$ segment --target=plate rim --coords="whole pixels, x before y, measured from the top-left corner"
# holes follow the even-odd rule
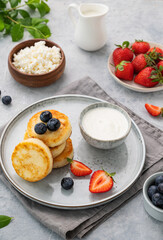
[[[140,87],[138,84],[135,86],[130,85],[125,82],[128,82],[124,80],[124,81],[116,77],[111,70],[110,65],[110,64],[112,57],[114,49],[109,56],[108,58],[107,65],[108,70],[111,75],[115,81],[121,85],[126,88],[137,92],[141,92],[146,93],[155,92],[163,90],[163,84],[162,86],[158,86],[149,88],[146,88],[140,85]],[[149,44],[151,45],[157,45],[156,48],[157,46],[163,49],[163,45],[158,43],[148,41]],[[130,44],[131,45],[133,42],[130,43]],[[152,47],[154,46],[150,46]]]
[[[63,95],[58,95],[42,99],[31,104],[21,110],[16,114],[11,119],[5,127],[1,135],[0,140],[0,165],[6,178],[13,187],[24,196],[38,203],[49,207],[67,210],[71,210],[86,209],[99,206],[111,201],[117,198],[129,189],[133,185],[140,175],[144,166],[145,162],[146,150],[144,139],[141,132],[139,128],[133,119],[131,118],[132,123],[136,129],[140,137],[142,144],[142,148],[143,152],[142,157],[142,161],[139,170],[136,175],[132,182],[125,187],[125,189],[115,196],[107,198],[104,199],[106,200],[99,200],[95,202],[90,204],[76,205],[75,206],[69,205],[64,206],[63,204],[53,204],[47,201],[43,200],[40,199],[33,196],[27,192],[22,190],[20,185],[17,184],[8,173],[3,164],[2,153],[2,149],[3,143],[5,140],[5,134],[8,129],[16,119],[20,115],[35,105],[39,104],[39,103],[53,99],[55,100],[56,99],[68,97],[80,98],[96,100],[102,102],[109,102],[102,99],[90,96],[78,94],[61,94]]]

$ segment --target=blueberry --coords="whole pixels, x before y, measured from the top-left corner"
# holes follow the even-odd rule
[[[3,96],[2,99],[3,104],[8,105],[11,103],[12,99],[10,96]]]
[[[36,133],[42,135],[40,134],[44,134],[47,130],[47,126],[43,123],[39,123],[35,125],[34,129]]]
[[[162,193],[163,195],[163,183],[160,183],[157,188],[159,193]]]
[[[68,190],[72,188],[74,184],[74,183],[73,179],[69,177],[64,177],[66,178],[63,178],[61,182],[61,186],[66,190]]]
[[[52,117],[52,113],[49,111],[45,111],[41,113],[40,117],[41,121],[46,122],[48,122]]]
[[[162,207],[163,205],[163,195],[159,193],[155,193],[154,195],[153,193],[152,200],[152,201],[155,206]]]
[[[158,186],[152,185],[148,188],[148,192],[147,190],[149,198],[152,199],[153,194],[157,193],[158,192],[157,187]]]
[[[156,177],[155,182],[156,187],[157,186],[161,183],[163,183],[163,175],[159,175],[161,176]]]
[[[55,118],[50,119],[47,123],[47,128],[51,131],[55,131],[59,129],[60,125],[61,125],[59,120]]]

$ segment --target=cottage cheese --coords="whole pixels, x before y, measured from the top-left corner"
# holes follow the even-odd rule
[[[45,41],[39,41],[34,44],[34,46],[28,47],[25,48],[21,50],[16,54],[14,54],[13,59],[13,63],[16,68],[22,72],[29,74],[42,74],[47,73],[53,70],[58,67],[61,61],[61,54],[60,49],[55,46],[51,47],[49,47],[45,46]]]

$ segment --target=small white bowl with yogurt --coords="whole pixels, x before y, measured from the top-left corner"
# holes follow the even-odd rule
[[[127,112],[119,106],[105,102],[99,102],[88,106],[81,112],[79,120],[79,125],[81,133],[85,140],[91,145],[97,148],[102,149],[111,149],[119,146],[124,142],[130,131],[131,127],[131,120]]]

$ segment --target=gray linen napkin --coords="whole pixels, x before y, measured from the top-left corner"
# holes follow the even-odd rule
[[[114,103],[123,107],[129,114],[139,127],[143,135],[146,145],[147,152],[146,155],[146,162],[142,172],[142,174],[129,190],[122,195],[118,198],[107,204],[97,207],[89,209],[72,211],[55,209],[40,205],[23,196],[13,188],[10,184],[5,178],[0,168],[0,178],[11,190],[17,197],[26,209],[37,219],[43,224],[61,236],[66,239],[72,239],[76,236],[81,238],[92,229],[96,227],[100,223],[111,216],[113,214],[124,204],[125,204],[141,190],[144,182],[148,176],[158,171],[163,171],[163,131],[160,130],[139,117],[133,112],[111,98],[91,79],[88,77],[86,77],[69,85],[58,94],[81,94],[93,96],[103,99],[111,103]]]

